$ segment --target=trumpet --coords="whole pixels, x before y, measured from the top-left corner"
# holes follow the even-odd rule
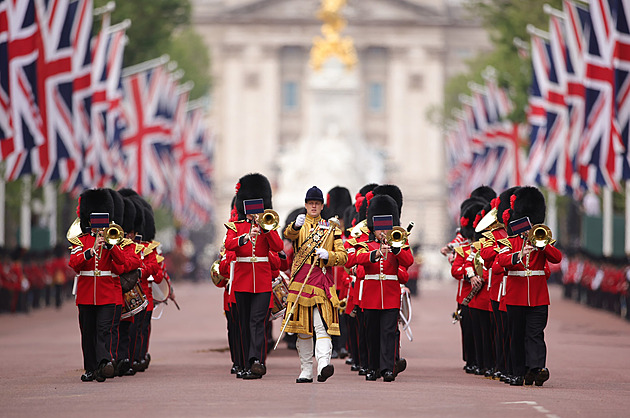
[[[528,233],[527,240],[535,247],[539,248],[543,248],[551,242],[552,242],[552,232],[549,227],[543,224],[537,224],[530,229]]]
[[[274,210],[270,209],[266,209],[264,212],[256,217],[256,221],[261,228],[266,231],[271,231],[277,229],[279,222],[279,215]]]
[[[105,231],[105,239],[109,245],[118,245],[123,241],[124,237],[124,233],[123,228],[116,224],[117,223],[112,222],[109,227]]]
[[[392,230],[388,232],[386,238],[387,244],[391,247],[397,248],[401,248],[405,243],[409,234],[409,232],[403,228],[399,226],[395,226]]]

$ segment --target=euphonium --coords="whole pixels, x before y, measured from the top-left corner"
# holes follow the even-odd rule
[[[82,232],[80,224],[80,218],[77,217],[73,222],[69,228],[66,237],[70,243],[77,245],[81,245],[81,241],[76,238],[82,234]]]
[[[124,233],[123,228],[113,222],[109,226],[105,231],[105,238],[108,244],[112,245],[116,245],[121,243],[124,238]]]
[[[263,230],[268,231],[274,230],[278,227],[279,223],[279,218],[278,213],[271,209],[267,209],[257,217],[257,222]]]
[[[408,233],[405,229],[399,226],[395,226],[387,235],[386,239],[389,246],[396,248],[401,248],[405,243],[407,239]]]
[[[342,314],[344,313],[347,306],[347,297],[339,301],[339,313]]]
[[[529,230],[527,240],[535,247],[542,248],[549,244],[552,240],[552,232],[549,227],[543,224],[535,225]]]

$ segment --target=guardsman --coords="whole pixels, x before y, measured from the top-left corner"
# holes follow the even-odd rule
[[[273,280],[269,258],[269,251],[278,252],[283,250],[284,244],[275,228],[267,228],[263,223],[263,210],[272,210],[272,192],[270,183],[266,177],[256,172],[240,177],[237,187],[235,204],[239,221],[226,223],[227,233],[225,239],[225,250],[235,252],[236,258],[230,291],[234,292],[241,325],[241,339],[245,371],[242,375],[242,379],[258,379],[267,373],[265,363],[267,350],[266,331]]]
[[[370,231],[370,236],[357,253],[357,263],[363,266],[365,270],[362,293],[362,303],[366,319],[369,366],[370,370],[366,376],[366,380],[375,380],[381,376],[387,383],[395,380],[395,365],[400,342],[397,336],[399,311],[401,302],[401,285],[405,284],[408,275],[399,275],[399,266],[405,270],[414,263],[413,256],[406,241],[406,235],[396,246],[387,236],[395,226],[399,226],[399,209],[394,199],[387,195],[377,195],[371,199],[367,214],[367,224]]]
[[[505,298],[511,331],[511,354],[513,370],[515,377],[510,384],[516,386],[535,384],[540,387],[549,377],[549,371],[546,367],[546,345],[544,339],[544,332],[548,319],[548,307],[550,303],[547,282],[549,275],[549,263],[561,263],[562,253],[554,247],[550,231],[542,225],[545,218],[545,198],[536,187],[522,187],[514,192],[511,202],[510,224],[508,224],[509,243],[497,257],[499,264],[507,271],[507,282]],[[535,227],[531,230],[537,234],[520,232],[526,216]],[[544,232],[541,238],[538,232]]]
[[[107,189],[91,189],[83,192],[80,197],[78,212],[82,235],[69,237],[73,245],[69,265],[76,271],[76,303],[78,307],[85,372],[81,377],[82,381],[102,381],[115,375],[114,365],[118,336],[118,324],[115,319],[120,317],[120,310],[122,306],[122,292],[118,274],[122,273],[124,268],[124,256],[118,245],[109,245],[104,238],[104,229],[109,226],[109,219],[113,219],[114,209],[113,201]],[[98,216],[91,216],[96,213],[107,214],[104,225],[96,223]],[[102,223],[104,218],[100,217]]]
[[[340,334],[338,314],[339,302],[333,280],[332,267],[346,265],[347,253],[343,245],[342,234],[336,223],[323,220],[321,214],[324,207],[324,199],[322,191],[314,185],[307,192],[305,198],[306,214],[299,214],[295,221],[289,224],[284,231],[284,237],[292,241],[294,252],[286,313],[283,322],[283,329],[298,334],[297,348],[301,364],[301,371],[296,383],[309,383],[313,381],[313,334],[316,334],[315,357],[317,358],[318,382],[324,382],[334,374],[334,367],[330,362],[332,351],[332,336]]]

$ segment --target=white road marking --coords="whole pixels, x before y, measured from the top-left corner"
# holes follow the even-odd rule
[[[527,405],[532,406],[532,408],[541,413],[546,415],[547,418],[559,418],[559,416],[555,414],[553,414],[543,406],[537,404],[537,402],[533,401],[515,401],[511,402],[502,402],[502,404],[523,404]]]

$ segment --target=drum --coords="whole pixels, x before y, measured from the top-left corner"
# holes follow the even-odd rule
[[[401,307],[399,311],[399,321],[401,322],[403,331],[404,331],[410,341],[413,341],[413,335],[411,330],[410,325],[412,314],[410,292],[408,288],[402,286],[401,291]]]
[[[282,318],[284,316],[287,305],[287,299],[289,292],[288,285],[286,279],[286,274],[280,271],[280,275],[272,282],[272,287],[273,307],[271,311],[271,319],[274,320],[278,318]]]
[[[170,281],[168,279],[164,278],[159,284],[154,281],[150,282],[152,289],[153,299],[155,303],[163,303],[169,298],[171,291]]]
[[[124,319],[133,316],[143,310],[148,305],[148,301],[139,283],[137,283],[134,288],[127,292],[123,294],[123,308],[122,312],[121,319]]]

